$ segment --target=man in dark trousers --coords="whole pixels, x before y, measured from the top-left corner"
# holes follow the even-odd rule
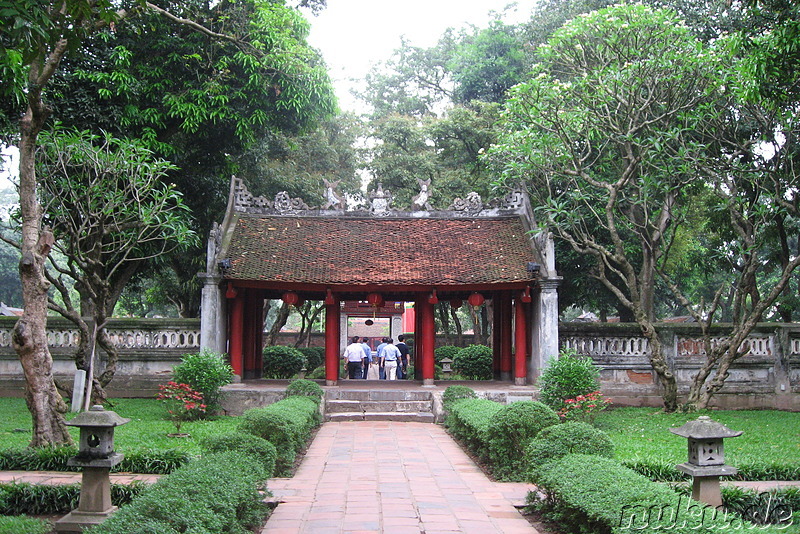
[[[405,336],[401,334],[398,337],[398,341],[396,345],[395,345],[401,354],[400,363],[398,370],[398,379],[407,379],[408,358],[409,350],[408,346],[404,342]]]

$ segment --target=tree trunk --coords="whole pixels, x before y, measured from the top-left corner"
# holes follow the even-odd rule
[[[282,303],[281,307],[278,311],[277,316],[266,337],[264,342],[265,346],[272,346],[276,344],[278,335],[280,331],[287,321],[290,313],[290,308],[286,303]]]
[[[22,317],[17,321],[12,334],[12,344],[19,357],[26,380],[26,403],[32,416],[33,432],[30,446],[35,447],[73,443],[65,424],[64,414],[67,408],[56,388],[52,372],[53,363],[47,342],[46,325],[49,283],[43,274],[45,262],[53,243],[52,233],[42,229],[41,207],[38,201],[35,168],[35,150],[39,133],[47,117],[48,111],[42,101],[41,92],[43,83],[53,74],[47,67],[56,68],[49,61],[58,63],[66,48],[66,41],[55,50],[60,52],[43,64],[33,64],[29,75],[28,108],[21,121],[19,187],[22,224],[20,274],[23,295],[24,309]]]
[[[674,374],[667,363],[663,353],[663,347],[657,332],[651,321],[644,320],[640,315],[639,325],[643,335],[647,338],[651,349],[650,356],[650,363],[660,382],[663,390],[662,395],[664,403],[664,410],[671,413],[677,410],[678,406],[677,382]]]
[[[442,331],[446,345],[452,345],[451,333],[451,329],[447,309],[451,306],[443,302],[441,302],[436,305],[442,327]]]
[[[463,329],[459,318],[457,314],[457,310],[450,305],[450,315],[456,330],[456,346],[460,347],[464,347],[463,338]]]

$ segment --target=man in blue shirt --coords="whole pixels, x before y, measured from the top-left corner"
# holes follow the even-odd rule
[[[372,361],[372,353],[369,344],[369,338],[365,337],[360,340],[366,356],[364,359],[362,368],[363,374],[362,378],[367,380],[368,369],[369,371],[369,366]]]
[[[396,374],[397,372],[398,362],[401,356],[400,351],[393,344],[391,338],[388,338],[387,344],[383,348],[381,354],[381,362],[384,368],[388,380],[397,380]]]
[[[379,365],[379,377],[382,381],[386,379],[385,369],[383,364],[382,353],[383,350],[387,344],[387,337],[382,337],[381,342],[376,349],[376,354],[378,359]]]

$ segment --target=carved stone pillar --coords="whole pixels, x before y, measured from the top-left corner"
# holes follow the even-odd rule
[[[224,291],[220,286],[223,277],[217,275],[201,273],[197,275],[203,282],[201,306],[201,327],[200,348],[220,353],[227,353],[226,340],[226,305],[224,295]]]
[[[533,379],[538,377],[546,365],[547,360],[552,357],[557,357],[559,349],[558,318],[558,299],[557,288],[560,283],[560,278],[540,280],[540,290],[534,296],[534,326],[532,334],[531,345],[532,349],[528,375]]]

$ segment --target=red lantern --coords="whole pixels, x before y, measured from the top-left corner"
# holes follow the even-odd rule
[[[226,297],[227,299],[231,299],[236,298],[236,297],[238,293],[237,289],[233,286],[233,284],[229,282],[228,285],[226,292]]]
[[[382,306],[384,304],[384,300],[381,294],[377,293],[371,293],[367,295],[367,301],[371,306],[378,307]]]
[[[460,299],[455,298],[450,300],[450,306],[454,309],[460,309],[464,302]]]
[[[327,292],[324,302],[325,305],[329,306],[334,305],[336,301],[330,289],[328,289]]]
[[[432,292],[431,296],[429,297],[428,302],[431,304],[436,304],[440,301],[439,300],[436,294],[436,290],[434,289]]]
[[[469,304],[474,307],[478,307],[483,304],[485,300],[483,295],[477,292],[473,292],[468,298]]]
[[[292,291],[284,293],[281,298],[283,302],[289,305],[297,305],[300,301],[298,294]]]
[[[530,294],[530,287],[526,287],[520,298],[523,303],[529,303],[533,300]]]

